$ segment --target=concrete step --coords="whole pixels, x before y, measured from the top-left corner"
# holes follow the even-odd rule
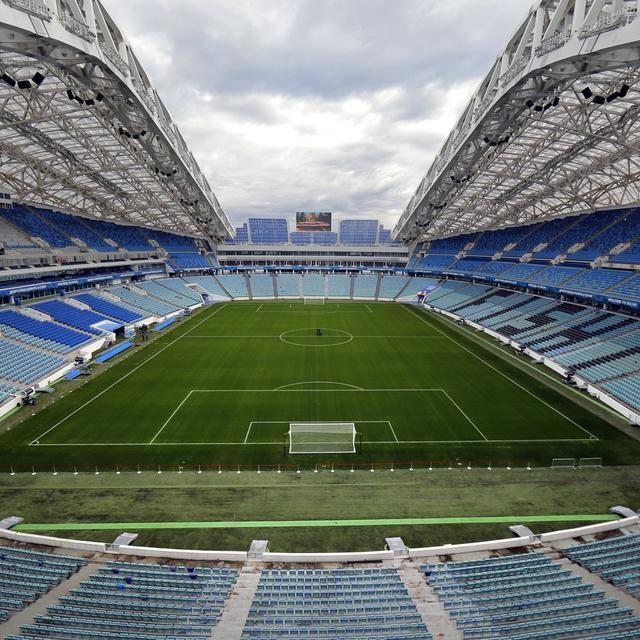
[[[260,577],[260,571],[251,565],[245,565],[241,570],[229,597],[225,603],[220,621],[213,631],[211,636],[213,640],[240,640],[258,585]]]

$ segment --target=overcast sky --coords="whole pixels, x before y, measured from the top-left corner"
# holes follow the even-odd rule
[[[329,210],[338,217],[375,217],[393,226],[472,93],[504,44],[525,16],[532,0],[256,0],[104,0],[105,6],[126,34],[234,225],[251,215],[291,217],[296,210]]]

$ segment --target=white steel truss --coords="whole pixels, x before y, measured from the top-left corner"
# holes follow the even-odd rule
[[[219,202],[123,34],[98,0],[0,0],[0,183],[19,200],[103,219],[145,225],[177,232],[207,236],[216,243],[233,235],[233,230]]]
[[[640,203],[640,25],[638,0],[537,0],[525,19],[496,60],[441,149],[394,229],[394,236],[408,243],[465,232],[525,223],[572,212]]]

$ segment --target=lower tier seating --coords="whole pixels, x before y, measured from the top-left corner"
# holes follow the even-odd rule
[[[634,615],[632,609],[618,606],[618,602],[573,573],[566,567],[542,553],[527,553],[513,556],[470,561],[429,564],[422,566],[425,576],[465,638],[485,639],[542,640],[580,639],[603,640],[640,637],[640,617]]]

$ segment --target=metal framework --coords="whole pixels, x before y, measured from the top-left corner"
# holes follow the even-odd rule
[[[0,0],[0,183],[18,199],[108,220],[145,225],[172,231],[205,236],[216,242],[233,236],[233,230],[219,202],[128,43],[99,0]]]
[[[640,203],[640,26],[638,0],[537,0],[490,70],[447,139],[394,229],[394,236],[408,243],[465,232],[525,223],[567,213]]]

